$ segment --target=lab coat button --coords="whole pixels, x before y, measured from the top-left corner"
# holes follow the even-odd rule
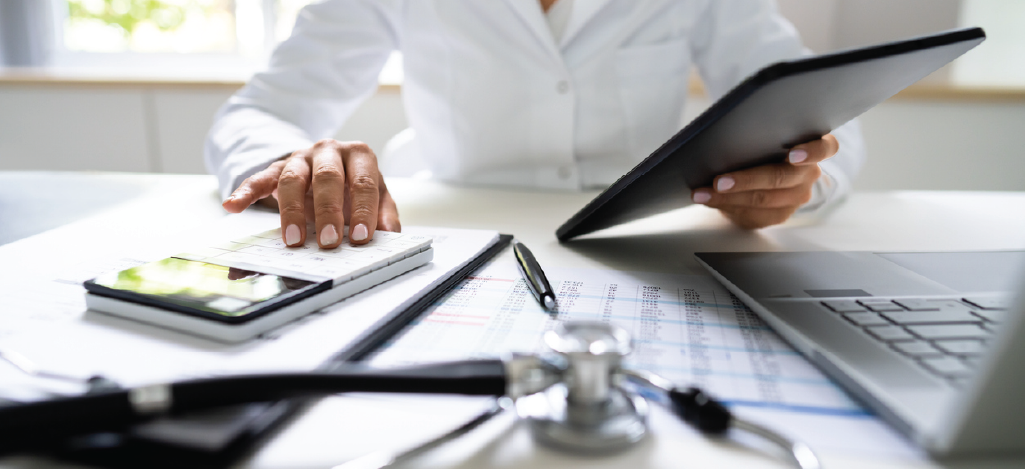
[[[568,179],[571,175],[571,169],[567,167],[560,167],[557,173],[559,178],[563,180],[564,180]]]
[[[569,83],[565,80],[563,80],[558,82],[556,88],[558,93],[561,94],[566,94],[569,90]]]

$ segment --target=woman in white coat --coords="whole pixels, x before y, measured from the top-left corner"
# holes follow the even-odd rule
[[[376,88],[378,73],[393,50],[404,53],[403,99],[415,137],[411,148],[438,179],[471,183],[578,189],[607,186],[678,131],[692,65],[696,65],[709,94],[716,99],[765,64],[806,54],[793,27],[780,16],[773,0],[328,0],[302,9],[291,37],[275,50],[268,71],[258,74],[221,109],[206,143],[208,169],[218,175],[226,209],[237,213],[260,199],[278,200],[285,243],[293,245],[305,242],[307,220],[315,223],[321,247],[335,247],[341,242],[340,230],[348,222],[352,243],[368,242],[376,229],[400,230],[398,212],[379,171],[375,155],[364,143],[327,140]],[[823,138],[794,148],[786,161],[718,176],[712,187],[694,190],[693,201],[717,208],[740,227],[757,228],[783,222],[799,210],[814,210],[841,198],[863,162],[860,134],[854,122]]]

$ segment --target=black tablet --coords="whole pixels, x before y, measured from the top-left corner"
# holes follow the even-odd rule
[[[861,114],[975,47],[986,38],[982,28],[968,28],[901,41],[781,62],[767,66],[741,83],[594,199],[556,230],[560,241],[692,204],[690,190],[709,186],[717,175],[785,159],[788,149],[796,145],[817,139]]]

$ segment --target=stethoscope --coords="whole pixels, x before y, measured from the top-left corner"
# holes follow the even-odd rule
[[[96,376],[88,380],[89,391],[84,394],[0,407],[0,449],[78,435],[119,430],[157,417],[232,405],[351,392],[449,394],[497,397],[493,405],[461,426],[409,450],[393,453],[374,453],[338,467],[385,467],[419,454],[466,433],[505,410],[514,408],[520,419],[526,421],[536,440],[550,447],[591,455],[621,451],[641,441],[649,431],[647,397],[665,404],[676,415],[705,434],[720,436],[732,428],[755,434],[783,448],[793,464],[804,469],[821,468],[817,458],[808,446],[790,439],[770,429],[734,416],[726,407],[697,388],[679,388],[657,374],[625,368],[622,363],[633,347],[629,335],[623,328],[595,321],[566,321],[543,335],[548,352],[539,354],[515,354],[501,360],[471,360],[383,370],[353,365],[327,372],[242,375],[155,384],[125,389],[109,380]],[[9,352],[0,356],[25,372],[47,378],[74,379],[33,369],[30,363]]]

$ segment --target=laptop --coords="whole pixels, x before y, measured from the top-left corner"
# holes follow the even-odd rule
[[[985,452],[1025,453],[1025,294],[1025,252],[1021,251],[923,253],[837,252],[696,253],[697,259],[705,268],[807,358],[886,421],[935,456],[956,456]]]

